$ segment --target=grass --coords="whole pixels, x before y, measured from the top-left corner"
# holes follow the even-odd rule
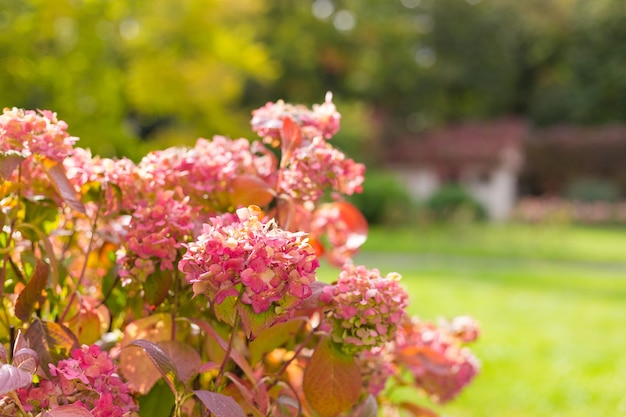
[[[519,225],[497,227],[486,226],[450,226],[425,230],[374,230],[364,252],[355,261],[371,267],[378,267],[382,272],[397,271],[403,275],[403,283],[411,294],[410,312],[427,319],[469,314],[481,322],[482,336],[472,349],[482,362],[482,372],[462,395],[439,411],[446,417],[526,417],[530,416],[603,417],[626,415],[626,310],[626,232],[615,229],[567,228],[537,228]],[[323,267],[322,276],[330,280],[337,272]]]

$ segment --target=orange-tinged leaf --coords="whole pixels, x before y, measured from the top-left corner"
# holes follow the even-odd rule
[[[15,314],[21,321],[27,321],[30,317],[35,308],[45,300],[45,295],[44,291],[48,283],[49,273],[50,269],[48,265],[42,261],[37,260],[37,263],[30,279],[23,290],[20,292],[15,305]]]
[[[36,318],[30,325],[23,336],[27,343],[37,354],[39,358],[41,367],[48,375],[49,371],[49,364],[56,364],[59,360],[68,358],[71,351],[79,347],[78,341],[75,336],[66,326],[52,322],[46,322]]]
[[[143,349],[122,349],[120,356],[120,371],[129,382],[142,394],[147,394],[154,385],[161,377],[160,373]],[[123,347],[131,343],[136,340],[147,340],[155,343],[171,339],[172,325],[172,319],[170,314],[160,313],[137,320],[127,325],[124,331],[122,342]]]
[[[261,207],[269,205],[275,196],[275,192],[265,181],[258,177],[253,175],[242,175],[232,180],[230,184],[230,195],[229,193],[230,205],[236,207],[254,205]]]
[[[287,164],[294,150],[302,145],[302,135],[299,127],[291,118],[287,117],[283,121],[283,125],[281,131],[281,153],[282,153],[280,166],[283,167]]]
[[[360,395],[361,389],[361,377],[360,370],[353,357],[345,354],[331,343],[328,338],[322,338],[316,348],[305,370],[303,378],[303,390],[306,398],[311,407],[322,417],[333,417],[355,405]]]
[[[125,346],[124,351],[134,350],[129,347],[138,347],[142,349],[168,385],[176,398],[180,397],[184,391],[184,387],[179,378],[177,370],[171,357],[157,344],[147,340],[142,339],[136,340]]]

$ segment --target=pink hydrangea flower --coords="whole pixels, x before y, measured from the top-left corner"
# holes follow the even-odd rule
[[[311,201],[316,202],[329,187],[340,193],[350,195],[356,192],[361,192],[364,179],[365,168],[363,164],[356,163],[318,136],[307,144],[294,150],[284,169],[280,171],[278,188],[293,198],[305,201]]]
[[[56,113],[46,110],[36,112],[32,110],[26,110],[15,108],[10,109],[5,108],[0,116],[0,152],[5,152],[11,150],[20,151],[27,157],[36,154],[54,161],[60,162],[71,153],[74,145],[78,138],[70,136],[67,132],[67,124],[57,119]]]
[[[408,304],[408,293],[399,285],[400,275],[395,273],[391,273],[384,277],[375,269],[369,270],[363,266],[344,265],[336,284],[324,288],[320,300],[328,304],[326,311],[326,319],[330,328],[330,334],[333,341],[341,345],[345,352],[352,354],[383,345],[392,340],[395,336],[397,326],[405,316],[405,309]]]
[[[340,120],[341,117],[332,101],[332,95],[330,92],[326,94],[325,103],[318,105],[314,105],[312,110],[302,105],[293,105],[280,100],[274,103],[270,101],[264,106],[252,112],[253,117],[251,121],[252,128],[259,136],[263,137],[265,142],[275,144],[279,141],[284,118],[289,117],[300,126],[304,139],[309,140],[317,136],[327,139],[331,138],[339,130]]]
[[[116,369],[107,352],[103,351],[97,345],[83,346],[72,351],[70,358],[61,361],[56,365],[50,365],[50,379],[43,378],[35,385],[16,391],[26,411],[35,412],[54,409],[55,407],[72,404],[81,406],[88,410],[95,416],[125,416],[138,410],[137,405],[128,386],[116,373]]]
[[[375,348],[363,351],[355,360],[359,366],[361,372],[363,389],[366,393],[376,396],[384,389],[389,378],[395,373],[395,369],[392,363],[394,357],[384,348]]]
[[[123,246],[117,253],[117,263],[121,266],[120,275],[128,283],[130,278],[142,280],[155,270],[153,265],[159,264],[161,270],[173,270],[178,250],[182,246],[182,242],[188,239],[191,235],[195,226],[192,207],[188,203],[188,198],[177,199],[174,191],[156,192],[155,201],[141,201],[137,209],[133,212]]]
[[[449,333],[445,327],[440,328],[431,323],[413,319],[407,321],[400,327],[396,338],[394,351],[396,358],[396,362],[402,365],[411,372],[417,385],[430,395],[433,400],[439,403],[444,403],[454,398],[476,375],[480,366],[478,361],[468,348],[463,346],[460,339],[454,334]]]
[[[294,233],[279,229],[274,220],[264,221],[260,219],[260,209],[253,207],[238,210],[236,215],[228,214],[212,218],[209,224],[205,224],[197,240],[186,245],[187,250],[179,264],[179,269],[185,274],[187,281],[191,283],[195,294],[206,294],[211,301],[220,304],[228,297],[240,295],[240,302],[251,305],[254,313],[262,313],[272,308],[275,313],[282,314],[294,308],[312,293],[310,285],[315,279],[315,270],[320,265],[314,250],[309,244],[305,233]]]

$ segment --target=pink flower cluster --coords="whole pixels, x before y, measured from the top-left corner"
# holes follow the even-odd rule
[[[260,210],[256,207],[238,209],[236,215],[227,214],[210,219],[210,224],[205,224],[197,240],[186,245],[187,251],[177,266],[185,274],[187,281],[193,284],[194,294],[206,294],[211,301],[220,304],[228,297],[239,296],[242,303],[250,305],[255,313],[262,313],[273,307],[275,313],[280,315],[293,309],[312,293],[310,285],[315,279],[315,271],[319,265],[314,249],[310,246],[305,233],[293,233],[280,229],[273,220],[262,221]]]
[[[140,161],[138,167],[144,181],[144,186],[149,190],[180,188],[182,194],[190,197],[190,204],[206,209],[213,214],[224,211],[228,208],[227,194],[231,182],[239,176],[247,174],[265,179],[275,172],[276,158],[259,142],[251,143],[245,139],[232,140],[221,136],[215,136],[213,140],[199,139],[193,148],[171,148],[161,151],[151,152]]]
[[[288,104],[281,100],[274,103],[270,101],[264,106],[252,112],[253,117],[251,121],[252,129],[267,142],[274,143],[280,139],[283,121],[287,116],[295,122],[301,127],[304,138],[309,140],[316,136],[320,136],[326,139],[330,138],[339,131],[340,119],[340,115],[337,111],[335,106],[332,102],[332,94],[327,92],[324,104],[314,105],[311,110],[304,106]]]
[[[119,274],[128,284],[130,276],[143,282],[148,275],[155,271],[155,263],[159,264],[161,270],[173,270],[178,251],[184,241],[191,237],[195,224],[192,219],[193,215],[193,209],[188,203],[188,197],[182,198],[177,198],[173,191],[161,191],[156,193],[153,201],[141,201],[132,214],[123,246],[117,253],[117,262],[121,267]]]
[[[394,348],[397,363],[401,364],[409,370],[413,376],[416,384],[428,394],[435,402],[444,403],[454,398],[465,385],[469,384],[478,372],[480,365],[469,349],[462,345],[463,336],[456,333],[450,333],[447,327],[438,327],[431,323],[423,322],[413,319],[405,322],[399,329]]]
[[[57,407],[69,404],[79,404],[91,412],[94,417],[117,417],[128,416],[132,412],[139,410],[137,406],[127,384],[115,373],[116,369],[108,354],[95,345],[88,346],[84,345],[80,348],[73,350],[70,358],[60,361],[56,366],[50,365],[50,379],[41,379],[39,383],[30,387],[17,390],[18,396],[26,411],[35,412],[42,410],[51,410]]]
[[[326,319],[330,327],[331,337],[333,341],[339,344],[345,352],[351,354],[381,346],[394,339],[397,327],[405,316],[405,309],[408,304],[408,293],[399,285],[400,275],[392,272],[383,278],[377,269],[368,270],[365,266],[344,265],[336,284],[324,288],[320,300],[329,305],[326,309]]]
[[[55,113],[45,110],[37,112],[15,108],[10,109],[5,108],[0,116],[0,152],[6,152],[11,150],[20,152],[26,157],[36,154],[54,161],[59,162],[71,154],[74,143],[79,139],[71,136],[67,133],[67,123],[58,120]]]
[[[281,172],[278,188],[293,198],[304,201],[318,201],[326,188],[331,188],[340,193],[350,195],[356,192],[361,192],[364,179],[365,168],[363,164],[359,164],[348,158],[344,154],[333,147],[318,135],[308,143],[293,152],[285,167]]]

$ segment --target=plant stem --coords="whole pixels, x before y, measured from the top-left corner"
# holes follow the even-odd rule
[[[64,321],[70,309],[72,304],[76,298],[76,295],[84,278],[89,259],[89,255],[91,252],[96,233],[96,229],[99,218],[100,211],[104,195],[101,190],[93,222],[92,221],[91,233],[86,253],[85,254],[85,259],[83,263],[80,275],[76,284],[76,290],[71,294],[70,299],[61,316],[58,322],[61,323]]]
[[[238,312],[235,317],[235,321],[233,327],[223,361],[222,361],[216,380],[215,386],[216,388],[220,386],[222,380],[226,365],[229,359],[230,355],[237,332],[237,329],[239,325],[240,318]]]

